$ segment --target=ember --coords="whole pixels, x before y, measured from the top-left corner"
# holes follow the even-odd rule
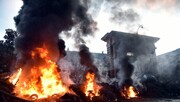
[[[33,63],[34,61],[33,65],[30,65],[31,67],[29,72],[27,76],[27,78],[24,78],[20,77],[18,82],[15,86],[14,92],[17,96],[22,98],[34,100],[42,98],[46,98],[53,95],[57,94],[60,96],[64,95],[68,90],[62,83],[61,79],[60,72],[58,69],[58,67],[55,62],[52,61],[48,56],[48,51],[45,46],[41,48],[34,48],[36,49],[31,52],[31,58]],[[23,74],[26,74],[25,71],[22,71],[23,76],[26,76]],[[18,72],[18,78],[20,75]],[[17,76],[14,80],[16,79],[17,81]],[[42,61],[37,61],[37,60],[41,60]],[[18,71],[20,72],[22,70]]]
[[[88,72],[86,75],[86,80],[84,88],[84,91],[87,97],[88,96],[91,100],[93,98],[91,97],[98,96],[99,96],[99,92],[100,86],[97,85],[95,81],[95,74],[93,73]]]

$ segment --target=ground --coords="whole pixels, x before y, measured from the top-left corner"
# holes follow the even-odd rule
[[[129,100],[125,100],[122,102],[180,102],[180,99],[131,99]]]

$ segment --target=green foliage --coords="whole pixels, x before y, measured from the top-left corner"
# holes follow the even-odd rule
[[[18,35],[19,34],[15,31],[11,29],[6,29],[6,33],[4,37],[5,40],[0,40],[0,73],[5,72],[11,71],[10,70],[10,68],[13,62],[14,60],[15,62],[15,58],[14,49],[15,49],[14,46],[14,40]]]

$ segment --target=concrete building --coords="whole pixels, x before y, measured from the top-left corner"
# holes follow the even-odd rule
[[[82,78],[85,76],[83,76],[85,71],[87,70],[87,67],[80,64],[80,59],[79,52],[77,51],[66,51],[67,55],[64,58],[66,63],[64,63],[64,66],[72,66],[73,69],[71,69],[72,71],[71,70],[72,74],[71,72],[71,78],[74,82],[79,84],[80,83],[82,82]],[[91,53],[91,56],[93,60],[94,65],[97,67],[99,72],[97,72],[101,75],[99,76],[108,76],[107,73],[109,71],[107,71],[109,67],[108,59],[107,58],[107,54],[103,53]]]
[[[169,80],[171,81],[178,82],[179,84],[180,80],[180,48],[178,49],[177,49],[173,51],[165,53],[161,55],[157,56],[157,63],[158,61],[157,67],[158,73],[160,76],[161,80],[165,81]]]
[[[132,63],[136,61],[136,59],[140,56],[156,56],[155,49],[156,49],[155,44],[159,39],[160,38],[148,36],[136,34],[121,32],[115,31],[111,31],[111,32],[104,35],[101,39],[102,40],[106,42],[107,42],[107,54],[109,59],[110,65],[110,71],[111,69],[110,76],[112,77],[116,77],[117,71],[118,68],[115,68],[119,65],[117,63],[123,59],[123,58],[127,56],[131,56],[131,59]]]

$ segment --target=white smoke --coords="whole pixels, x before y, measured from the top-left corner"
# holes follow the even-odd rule
[[[72,85],[73,84],[75,83],[71,80],[70,76],[72,71],[74,71],[74,68],[71,62],[68,61],[63,58],[62,58],[58,61],[58,65],[61,71],[60,73],[61,75],[63,84],[67,85],[68,86]]]

